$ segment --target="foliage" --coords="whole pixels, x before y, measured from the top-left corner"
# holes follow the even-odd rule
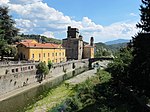
[[[13,37],[17,35],[18,31],[18,29],[14,26],[15,22],[9,14],[8,16],[9,9],[8,11],[8,7],[0,7],[0,36],[5,40],[7,40],[5,41],[9,44],[12,44]]]
[[[40,62],[37,67],[38,73],[41,74],[47,75],[49,73],[49,69],[47,65],[45,64],[47,63],[41,62]]]
[[[111,51],[108,50],[103,48],[98,48],[100,49],[96,49],[95,57],[97,58],[105,56],[111,56]]]
[[[139,16],[141,16],[141,20],[140,23],[137,24],[137,27],[141,29],[142,29],[143,32],[150,32],[150,12],[149,14],[150,10],[150,0],[142,0],[143,5],[140,6],[141,15]]]
[[[109,45],[107,45],[103,43],[99,42],[100,43],[95,43],[97,51],[98,50],[103,51],[104,50],[108,52],[110,55],[110,53],[113,54],[118,51],[119,51],[120,48],[128,46],[127,45],[127,43],[121,43]],[[101,49],[102,49],[103,50],[101,50]]]
[[[49,59],[48,64],[49,71],[52,67],[53,65],[53,64]]]
[[[67,99],[65,99],[67,100],[56,107],[54,108],[61,108],[62,110],[65,109],[64,111],[67,112],[71,112],[78,111],[85,107],[94,103],[95,103],[96,99],[95,98],[95,86],[100,83],[104,83],[102,82],[107,81],[110,79],[110,74],[107,73],[103,71],[104,72],[99,71],[99,73],[94,77],[90,79],[88,79],[84,82],[80,84],[78,84],[72,87],[72,90],[75,91],[74,95],[70,97]],[[100,73],[104,73],[103,75]],[[54,111],[57,112],[59,111]]]
[[[125,81],[127,81],[129,77],[128,76],[128,70],[133,57],[132,56],[132,49],[131,49],[127,47],[125,48],[120,49],[120,50],[115,57],[112,63],[108,64],[108,66],[106,70],[111,73],[112,76],[114,80],[119,81],[127,82]]]
[[[6,41],[4,39],[0,39],[0,50],[1,60],[3,60],[3,57],[5,56],[9,57],[7,56],[12,57],[13,57],[17,54],[17,50],[15,46],[8,45]]]
[[[149,86],[150,80],[150,43],[149,45],[150,41],[150,34],[148,33],[139,33],[133,40],[132,45],[133,43],[133,56],[134,56],[133,60],[131,64],[130,70],[130,74],[131,80],[134,86],[140,89],[149,89],[150,85]]]
[[[131,45],[133,49],[133,55],[134,57],[132,63],[131,62],[130,73],[131,80],[132,82],[134,87],[138,88],[140,90],[149,90],[150,84],[149,86],[150,80],[150,43],[150,12],[150,0],[142,0],[142,4],[143,3],[140,7],[141,15],[141,19],[140,23],[137,24],[137,27],[143,30],[133,37],[133,39]]]
[[[27,39],[34,39],[39,42],[53,43],[60,44],[61,44],[61,40],[53,38],[48,38],[44,36],[32,34],[31,35],[27,34],[29,35],[22,34],[18,36],[22,37],[20,38]]]

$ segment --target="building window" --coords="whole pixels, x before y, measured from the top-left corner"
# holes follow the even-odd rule
[[[33,66],[31,66],[31,69],[33,69]]]
[[[12,73],[16,72],[14,71],[16,70],[12,69]]]
[[[57,52],[56,55],[57,57]]]
[[[48,53],[48,58],[50,55],[50,53]]]
[[[16,72],[18,72],[18,68],[16,68]]]
[[[44,56],[45,58],[45,54],[44,52]]]
[[[59,56],[61,56],[61,53],[59,53]]]
[[[34,59],[34,54],[32,54],[32,58]]]
[[[56,58],[56,62],[57,64],[57,60]]]
[[[62,54],[64,57],[64,52]]]
[[[54,53],[52,53],[52,56],[54,56]]]

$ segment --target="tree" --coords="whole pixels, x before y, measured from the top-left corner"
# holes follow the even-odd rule
[[[37,72],[39,75],[40,81],[42,81],[44,75],[44,79],[45,79],[47,74],[49,73],[49,69],[45,62],[40,62],[37,67]]]
[[[120,81],[125,83],[129,83],[129,80],[128,73],[131,62],[133,58],[132,55],[132,49],[131,49],[128,47],[124,48],[120,49],[120,50],[115,57],[112,63],[108,64],[108,66],[106,70],[111,73],[112,77],[115,82],[119,82]]]
[[[140,6],[141,16],[140,14],[141,18],[141,22],[137,24],[137,27],[142,29],[143,32],[150,32],[150,0],[142,0],[143,5]]]
[[[141,15],[141,19],[140,23],[137,24],[137,28],[143,29],[138,34],[133,37],[131,45],[132,45],[133,51],[133,55],[134,57],[132,62],[131,63],[130,72],[130,76],[133,86],[139,89],[140,90],[148,90],[150,86],[150,0],[142,0],[143,5],[140,6]]]
[[[53,65],[51,61],[49,59],[48,64],[48,65],[49,71]]]
[[[0,37],[4,39],[8,44],[12,44],[13,37],[16,36],[19,30],[13,25],[15,25],[15,21],[11,18],[13,17],[9,15],[8,12],[9,12],[8,7],[0,7]]]

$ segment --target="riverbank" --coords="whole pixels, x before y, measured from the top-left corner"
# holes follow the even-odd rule
[[[66,82],[62,84],[55,88],[51,90],[47,93],[47,96],[42,99],[31,105],[26,108],[26,112],[46,112],[52,108],[53,107],[54,107],[59,104],[74,93],[75,92],[71,89],[73,88],[68,88],[68,86],[66,86],[66,83],[73,84],[78,84],[83,82],[89,78],[95,75],[96,71],[96,69],[92,69],[92,70],[87,71],[80,74],[70,79],[65,81]]]
[[[63,73],[59,74],[58,74],[50,78],[45,80],[41,83],[36,82],[31,85],[25,86],[21,88],[19,88],[10,92],[0,96],[0,108],[2,112],[9,112],[13,111],[11,112],[21,111],[22,109],[30,104],[31,104],[37,101],[37,99],[43,92],[48,90],[58,85],[65,80],[69,78],[77,75],[85,71],[86,70],[88,69],[86,68],[82,67],[84,68],[79,68],[72,71],[67,71],[67,73],[61,74]]]

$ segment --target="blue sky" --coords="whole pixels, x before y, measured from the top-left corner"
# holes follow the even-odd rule
[[[16,22],[16,26],[21,29],[20,31],[21,33],[30,34],[39,34],[44,35],[48,37],[61,39],[66,38],[66,34],[67,26],[70,26],[79,28],[81,34],[84,38],[85,41],[89,41],[89,37],[93,36],[95,40],[95,42],[103,42],[122,38],[123,39],[131,39],[131,36],[135,36],[133,35],[138,31],[135,26],[136,23],[139,22],[139,13],[140,15],[139,7],[142,1],[138,0],[93,0],[95,1],[89,0],[27,0],[0,0],[0,5],[5,5],[9,6],[10,10],[10,14],[12,15]]]

